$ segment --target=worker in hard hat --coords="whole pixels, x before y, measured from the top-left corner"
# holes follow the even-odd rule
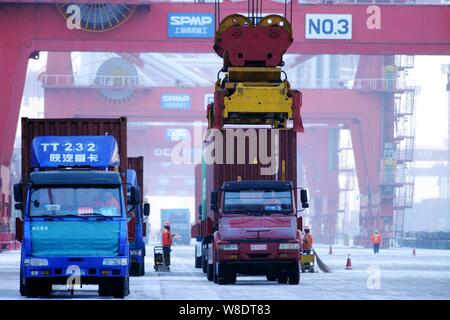
[[[382,237],[381,234],[379,234],[377,230],[372,234],[371,239],[371,241],[373,245],[374,254],[378,254],[379,252],[380,245],[382,241]]]
[[[169,269],[170,270],[169,265],[170,267],[170,255],[172,243],[172,239],[175,235],[174,233],[173,236],[170,230],[170,223],[171,222],[167,221],[164,224],[164,229],[162,233],[162,240],[163,252],[165,264]]]
[[[310,231],[310,227],[309,226],[305,226],[304,229],[304,233],[302,245],[302,249],[304,254],[310,254],[312,249],[313,243],[313,237]]]

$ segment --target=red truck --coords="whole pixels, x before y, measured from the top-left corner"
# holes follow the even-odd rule
[[[297,159],[296,144],[297,134],[291,130],[241,129],[241,143],[239,147],[239,136],[233,128],[220,131],[223,136],[223,147],[212,146],[211,143],[217,143],[217,139],[207,144],[205,150],[215,149],[215,155],[222,154],[225,163],[209,163],[207,158],[201,167],[196,167],[196,224],[192,226],[191,236],[197,238],[196,255],[196,267],[202,267],[209,280],[221,284],[234,284],[238,275],[265,275],[268,281],[277,281],[281,283],[298,284],[300,275],[299,270],[299,256],[301,248],[301,217],[298,217],[297,201],[297,191],[300,190],[300,201],[302,209],[308,207],[307,191],[296,187],[297,175],[296,165]],[[261,156],[268,149],[272,161],[269,165]],[[234,135],[234,139],[226,139],[227,134]],[[239,158],[249,160],[245,163],[239,163]],[[256,134],[252,135],[249,130],[255,130]],[[267,169],[272,166],[272,171]]]

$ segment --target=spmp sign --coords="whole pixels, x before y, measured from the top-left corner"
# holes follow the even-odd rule
[[[214,35],[214,15],[210,13],[169,13],[168,20],[168,36],[174,38],[172,37],[191,38],[212,38]]]
[[[352,14],[306,14],[305,19],[305,39],[329,39],[352,40]]]
[[[183,110],[189,110],[191,107],[191,95],[189,94],[162,94],[161,97],[161,109]]]

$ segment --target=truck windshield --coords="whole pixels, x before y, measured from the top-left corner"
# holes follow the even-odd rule
[[[264,190],[243,190],[239,191],[226,191],[224,197],[224,213],[250,213],[254,212],[259,213],[288,213],[292,212],[292,200],[290,191]]]
[[[59,186],[57,187],[35,187],[30,190],[30,198],[29,207],[30,216],[34,217],[45,216],[45,217],[52,216],[58,217],[63,216],[103,216],[116,217],[121,216],[120,193],[121,188],[117,187],[110,188],[106,187],[63,187]]]

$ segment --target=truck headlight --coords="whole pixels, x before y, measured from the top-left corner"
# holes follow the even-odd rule
[[[104,259],[103,260],[103,265],[108,265],[110,266],[115,265],[119,265],[124,266],[128,265],[128,259],[126,258],[106,258]]]
[[[32,258],[30,259],[26,259],[24,260],[24,264],[27,266],[48,266],[48,260],[46,259],[36,259]]]
[[[299,250],[299,244],[297,243],[282,243],[279,245],[279,249],[282,250]]]
[[[238,244],[220,244],[219,246],[219,250],[223,250],[236,251],[238,250]]]

